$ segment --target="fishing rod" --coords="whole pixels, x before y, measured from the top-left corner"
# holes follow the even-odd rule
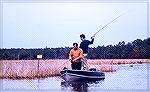
[[[95,37],[96,33],[97,34],[106,27],[110,24],[112,23],[119,18],[125,14],[124,12],[123,14],[122,14],[118,16],[114,19],[105,25],[95,33],[92,37]]]

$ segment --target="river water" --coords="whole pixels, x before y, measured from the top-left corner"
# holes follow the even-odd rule
[[[88,92],[97,91],[104,90],[102,91],[117,90],[122,90],[131,91],[129,90],[135,91],[135,92],[140,90],[143,91],[148,91],[150,87],[150,75],[149,77],[150,71],[149,72],[150,66],[150,64],[146,64],[146,63],[144,64],[132,64],[134,65],[129,64],[113,65],[113,67],[117,70],[114,72],[106,72],[105,74],[105,78],[104,80],[88,82],[65,82],[60,76],[45,78],[44,79],[20,80],[1,79],[0,81],[1,85],[1,90],[3,91],[7,91],[12,90],[10,91],[23,90],[35,91],[39,90],[54,91],[64,91],[71,92],[75,91],[80,92]]]

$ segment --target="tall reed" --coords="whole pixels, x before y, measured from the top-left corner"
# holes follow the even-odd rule
[[[68,67],[66,68],[71,69],[71,63],[66,59],[53,59],[49,60],[39,60],[39,68],[38,65],[38,60],[1,60],[0,63],[0,78],[11,79],[30,79],[39,78],[43,78],[47,77],[60,75],[60,71],[63,70],[64,67]],[[105,72],[111,72],[116,70],[113,67],[114,64],[128,64],[143,63],[150,62],[150,59],[94,59],[92,60],[88,60],[88,63],[89,67],[95,65],[98,71],[99,70]]]

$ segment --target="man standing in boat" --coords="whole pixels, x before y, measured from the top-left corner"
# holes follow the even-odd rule
[[[71,61],[71,65],[72,69],[79,70],[81,70],[81,66],[82,62],[81,59],[83,59],[83,50],[80,48],[79,48],[77,43],[73,43],[73,50],[72,48],[69,54],[69,60]]]
[[[85,71],[85,69],[88,70],[87,58],[88,50],[90,44],[93,44],[94,40],[94,35],[92,38],[91,36],[91,41],[85,39],[85,35],[83,33],[82,35],[81,33],[80,38],[82,41],[80,44],[80,47],[83,51],[83,65],[82,66]]]

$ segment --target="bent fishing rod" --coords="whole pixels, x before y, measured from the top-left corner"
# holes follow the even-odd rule
[[[125,14],[124,12],[123,14],[122,14],[118,16],[114,19],[105,25],[95,33],[92,37],[96,37],[94,36],[96,35],[102,30],[109,25],[119,18]]]

